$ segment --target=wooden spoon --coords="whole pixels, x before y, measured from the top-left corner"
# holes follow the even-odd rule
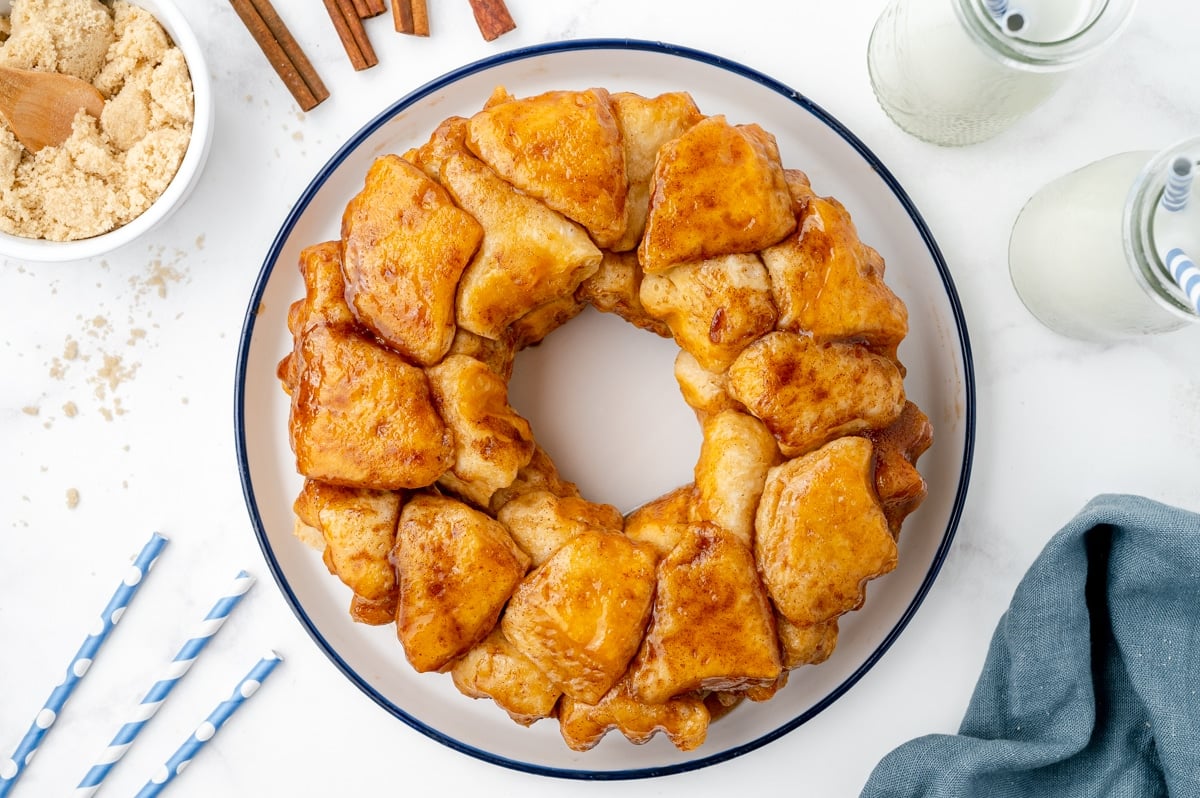
[[[104,98],[98,90],[87,82],[73,76],[51,72],[40,72],[0,66],[0,110],[19,142],[31,152],[36,152],[46,146],[57,146],[66,141],[71,132],[73,119],[80,107],[99,119],[104,106]]]

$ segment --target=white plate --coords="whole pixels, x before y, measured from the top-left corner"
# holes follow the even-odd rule
[[[964,319],[948,270],[923,220],[891,174],[852,133],[798,93],[750,69],[701,52],[656,43],[591,39],[520,50],[464,67],[401,99],[356,134],[317,175],[291,211],[266,259],[249,305],[239,355],[236,401],[237,444],[247,506],[269,566],[303,626],[350,680],[398,718],[455,749],[501,765],[548,775],[596,779],[645,777],[714,764],[758,747],[811,719],[851,687],[882,655],[916,611],[945,557],[961,512],[969,475],[974,432],[974,379]],[[936,441],[919,465],[930,486],[930,497],[903,527],[898,569],[871,584],[865,608],[844,618],[838,648],[827,663],[801,670],[772,701],[742,706],[712,726],[704,746],[681,754],[660,735],[644,746],[632,746],[616,731],[587,754],[567,750],[552,719],[521,729],[488,700],[473,701],[458,693],[447,675],[417,674],[407,665],[392,628],[354,624],[346,613],[350,595],[325,569],[316,553],[293,537],[291,504],[301,485],[285,434],[288,403],[275,375],[275,364],[291,349],[286,324],[287,305],[304,294],[296,266],[301,248],[337,236],[340,216],[375,156],[420,144],[447,115],[472,115],[499,83],[518,96],[554,89],[601,87],[650,95],[687,89],[705,114],[725,114],[733,123],[756,122],[777,137],[785,166],[806,170],[816,191],[838,197],[852,213],[861,236],[887,258],[887,282],[908,305],[912,331],[900,349],[909,396],[932,418]],[[592,500],[611,502],[625,510],[690,480],[699,445],[698,427],[672,379],[675,344],[590,310],[518,358],[510,396],[562,470]]]

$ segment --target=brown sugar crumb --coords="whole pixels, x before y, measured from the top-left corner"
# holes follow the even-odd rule
[[[62,409],[65,415],[69,418],[75,418],[78,414],[78,406],[73,402],[69,401],[63,405]]]
[[[118,386],[134,377],[139,364],[136,363],[128,367],[120,356],[104,353],[103,358],[103,365],[96,371],[96,394],[98,398],[103,398],[106,389],[114,392]]]
[[[123,0],[106,5],[92,0],[13,0],[9,19],[10,35],[0,46],[0,65],[70,74],[92,83],[106,98],[105,108],[99,120],[81,111],[75,118],[71,135],[64,144],[31,153],[20,144],[0,119],[0,230],[24,237],[63,241],[87,238],[121,227],[145,211],[167,187],[178,168],[190,140],[194,108],[191,81],[184,58],[152,14]]]
[[[74,509],[78,506],[80,499],[80,495],[78,490],[74,488],[69,488],[66,493],[66,502],[68,509]]]

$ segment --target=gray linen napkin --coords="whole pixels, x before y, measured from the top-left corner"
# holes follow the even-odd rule
[[[994,635],[982,673],[957,735],[930,735],[910,741],[887,755],[873,770],[861,798],[923,797],[928,798],[1032,798],[1200,796],[1200,516],[1135,495],[1100,495],[1052,538],[1020,583]]]

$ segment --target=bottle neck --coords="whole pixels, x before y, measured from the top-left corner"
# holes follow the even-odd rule
[[[1170,273],[1165,262],[1165,253],[1174,247],[1181,247],[1194,259],[1200,256],[1200,204],[1194,200],[1178,217],[1170,219],[1172,231],[1185,230],[1181,235],[1167,230],[1160,205],[1169,166],[1180,154],[1200,159],[1200,137],[1183,141],[1151,157],[1136,179],[1129,192],[1124,210],[1123,231],[1126,258],[1140,285],[1157,303],[1175,315],[1191,322],[1200,322],[1200,317]]]
[[[1015,35],[1004,30],[1004,20],[993,15],[988,9],[985,0],[941,0],[953,4],[956,15],[969,36],[988,54],[1010,68],[1034,72],[1052,72],[1066,70],[1096,54],[1119,35],[1131,19],[1136,0],[1022,0],[1020,6],[1026,17],[1025,27]]]

